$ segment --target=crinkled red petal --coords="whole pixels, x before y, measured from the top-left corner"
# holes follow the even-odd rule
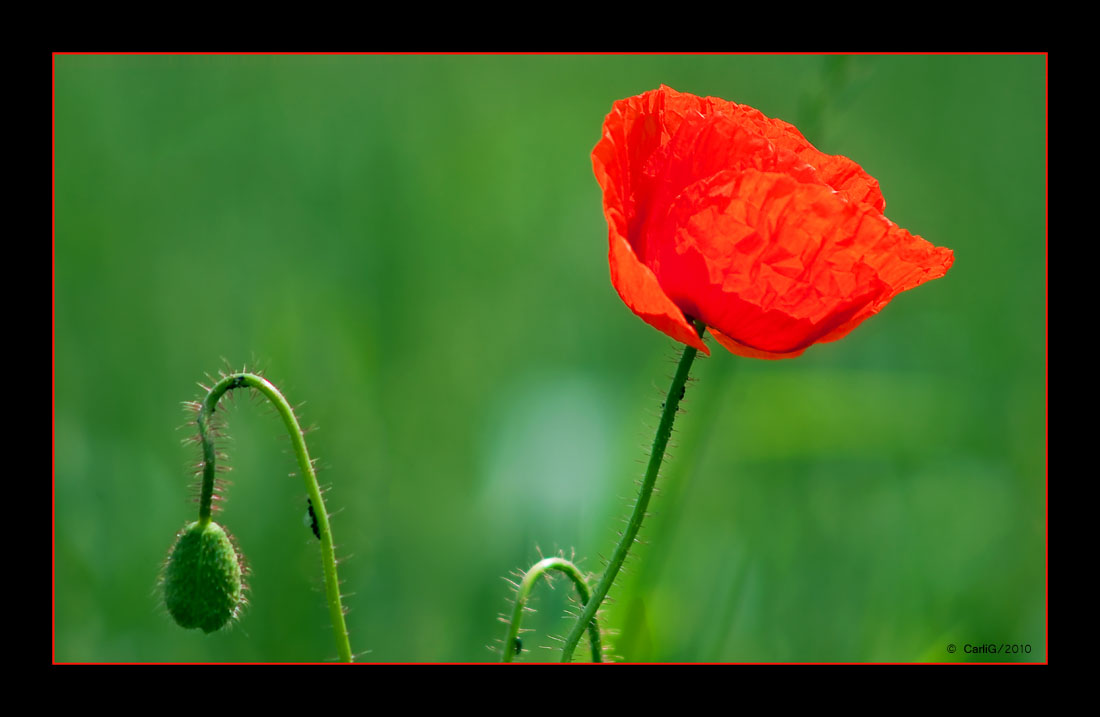
[[[712,327],[708,327],[709,333],[714,337],[716,341],[730,352],[743,357],[773,360],[794,358],[802,354],[806,349],[802,349],[788,353],[776,353],[758,350],[744,345],[729,337]]]
[[[652,271],[640,262],[631,244],[628,216],[632,215],[636,201],[631,192],[631,178],[637,173],[629,154],[617,151],[619,147],[650,147],[655,150],[662,138],[657,125],[635,122],[637,115],[616,105],[606,120],[604,138],[593,152],[593,166],[597,178],[604,191],[604,211],[609,227],[609,261],[612,284],[628,307],[646,322],[676,340],[695,347],[709,356],[709,351],[683,313],[664,293]]]
[[[650,265],[667,295],[677,305],[741,346],[771,354],[792,354],[814,343],[838,339],[884,306],[898,293],[945,274],[954,255],[896,226],[870,205],[848,202],[822,185],[804,184],[783,174],[747,170],[739,172],[723,172],[688,187],[676,200],[660,223],[652,224],[649,242],[658,248]]]
[[[611,246],[609,255],[612,283],[622,299],[633,312],[649,324],[676,340],[694,347],[708,355],[709,351],[683,313],[664,293],[652,271],[639,262],[623,237],[613,235],[610,240]]]

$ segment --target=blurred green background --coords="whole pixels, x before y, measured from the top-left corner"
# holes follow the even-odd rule
[[[881,182],[890,219],[957,255],[948,276],[905,294],[842,341],[816,346],[792,361],[748,361],[720,349],[698,364],[643,540],[605,611],[614,654],[631,661],[848,661],[1045,660],[1045,57],[1031,56],[101,56],[55,56],[55,659],[59,661],[324,661],[336,656],[324,606],[318,544],[304,524],[305,494],[276,417],[241,400],[229,412],[232,487],[220,520],[236,535],[252,569],[249,611],[235,628],[208,636],[176,627],[158,602],[157,574],[177,530],[194,517],[183,401],[196,398],[205,372],[258,365],[297,404],[320,463],[340,553],[353,649],[369,661],[491,661],[505,628],[496,618],[511,605],[507,574],[560,550],[598,571],[628,510],[676,354],[671,341],[631,314],[609,284],[605,219],[589,156],[613,101],[659,86],[733,100],[794,123],[823,151],[851,156]],[[522,660],[557,660],[553,636],[567,633],[565,582],[536,593]],[[964,645],[1028,644],[1029,655],[967,655]]]

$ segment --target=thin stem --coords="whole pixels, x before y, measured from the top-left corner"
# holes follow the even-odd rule
[[[539,578],[551,570],[557,570],[566,574],[574,583],[582,606],[588,603],[590,596],[590,589],[580,570],[572,562],[561,557],[550,557],[539,561],[526,572],[518,588],[512,618],[508,625],[503,651],[502,662],[509,663],[513,661],[514,655],[519,653],[518,637],[523,613],[534,586]],[[598,624],[593,620],[589,626],[589,637],[593,662],[602,662],[602,649]]]
[[[690,346],[685,346],[668,392],[652,447],[646,472],[638,497],[626,529],[622,534],[607,567],[577,622],[565,640],[561,662],[571,662],[574,651],[586,627],[596,625],[596,614],[615,580],[636,538],[646,513],[671,434],[678,407],[685,391],[690,369],[698,351]],[[701,321],[692,321],[700,337],[706,329]]]
[[[262,376],[249,373],[236,373],[224,377],[211,388],[200,405],[197,421],[203,454],[203,477],[200,497],[199,522],[205,523],[210,521],[215,471],[215,449],[209,423],[219,399],[229,390],[246,387],[256,389],[272,403],[282,418],[288,432],[309,499],[312,503],[320,535],[322,559],[327,601],[339,658],[343,662],[352,662],[352,656],[339,589],[339,582],[331,532],[328,516],[301,428],[290,405],[278,389]]]

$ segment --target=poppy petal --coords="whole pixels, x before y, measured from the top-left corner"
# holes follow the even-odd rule
[[[732,353],[747,358],[754,358],[774,360],[790,358],[794,358],[802,354],[806,349],[802,349],[788,353],[776,353],[758,350],[744,345],[729,337],[712,327],[708,327],[709,332],[719,344]]]
[[[640,121],[642,107],[617,105],[605,122],[604,137],[593,151],[593,167],[598,180],[604,190],[604,211],[609,227],[609,262],[612,283],[622,299],[633,312],[649,324],[676,340],[694,347],[708,355],[709,351],[681,310],[665,295],[652,271],[640,262],[631,243],[628,216],[632,216],[639,199],[649,188],[638,161],[631,161],[632,155],[617,151],[619,147],[627,144],[637,149],[636,155],[645,155],[646,147],[656,151],[662,138],[657,125]],[[635,186],[638,192],[630,194]]]
[[[682,312],[664,293],[652,271],[638,261],[628,243],[621,237],[612,235],[610,242],[611,246],[609,255],[612,283],[622,299],[632,311],[647,323],[676,340],[694,347],[709,356],[709,350]]]
[[[880,212],[884,211],[885,201],[881,193],[878,181],[865,172],[860,165],[843,155],[828,155],[817,150],[801,133],[796,127],[782,120],[767,117],[757,110],[744,105],[735,105],[739,114],[779,149],[790,151],[802,161],[816,169],[818,180],[834,189],[847,200],[869,204]]]
[[[839,339],[901,292],[944,274],[954,258],[950,250],[939,248],[893,224],[870,205],[848,202],[825,186],[801,183],[783,174],[747,170],[740,172],[724,172],[690,186],[675,201],[648,241],[659,248],[650,266],[668,297],[686,312],[696,316],[732,342],[755,351],[781,355],[799,353],[814,342]]]

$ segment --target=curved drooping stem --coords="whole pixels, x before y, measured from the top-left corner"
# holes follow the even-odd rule
[[[518,588],[512,618],[508,625],[508,629],[504,643],[502,662],[509,663],[513,661],[513,656],[519,652],[518,641],[519,631],[523,613],[534,586],[540,577],[552,570],[556,570],[565,573],[575,585],[582,607],[588,603],[590,598],[590,590],[587,582],[575,564],[561,557],[550,557],[539,561],[526,572]],[[599,628],[595,619],[589,621],[589,637],[593,662],[602,662],[602,649]]]
[[[566,639],[561,662],[571,662],[574,651],[586,627],[594,621],[597,612],[615,580],[636,538],[646,513],[671,434],[679,404],[684,395],[691,367],[698,351],[690,346],[685,346],[668,392],[651,450],[646,472],[630,519],[594,592]],[[692,320],[697,332],[701,338],[706,326],[701,322]]]
[[[197,422],[203,455],[199,516],[199,523],[210,522],[216,467],[216,454],[210,423],[218,401],[228,391],[239,388],[249,388],[257,390],[270,401],[282,418],[290,439],[314,514],[320,538],[327,601],[340,662],[352,662],[352,656],[339,589],[339,583],[329,520],[312,462],[309,456],[302,430],[290,405],[278,389],[264,377],[250,373],[235,373],[224,377],[209,390],[199,406]]]

